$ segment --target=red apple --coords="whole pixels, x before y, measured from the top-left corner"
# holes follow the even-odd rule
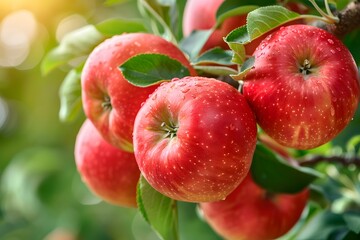
[[[280,29],[266,38],[254,52],[255,60],[253,68],[249,71],[244,80],[243,93],[255,113],[258,124],[269,136],[284,146],[300,149],[310,149],[321,145],[331,140],[343,130],[352,118],[358,105],[359,99],[359,81],[357,67],[348,49],[333,35],[321,29],[312,26],[302,25],[291,25]]]
[[[130,58],[138,54],[151,53],[163,54],[181,62],[189,69],[192,75],[196,74],[195,70],[191,67],[189,62],[182,52],[176,46],[160,37],[151,34],[139,33],[133,33],[115,36],[105,41],[95,48],[88,58],[82,72],[82,91],[83,107],[86,115],[93,123],[107,141],[117,147],[127,151],[133,151],[132,140],[133,123],[137,113],[141,105],[151,93],[155,90],[157,86],[152,86],[144,88],[137,87],[129,83],[124,77],[118,67]]]
[[[120,150],[103,139],[90,120],[86,120],[83,124],[77,136],[75,146],[75,157],[77,168],[84,182],[89,188],[94,193],[101,198],[110,203],[121,206],[132,207],[136,207],[136,189],[140,174],[135,158],[134,154]]]
[[[216,13],[218,9],[224,0],[188,0],[185,7],[184,11],[183,22],[183,33],[185,37],[190,35],[191,32],[195,30],[207,30],[212,28],[216,23]],[[202,52],[215,47],[220,47],[228,50],[228,45],[224,42],[223,38],[231,31],[236,28],[246,24],[246,14],[244,15],[236,16],[228,18],[224,21],[219,29],[215,30],[203,47],[201,51]]]
[[[200,208],[206,220],[209,224],[218,234],[227,239],[232,240],[238,239],[245,240],[261,240],[274,239],[283,235],[291,229],[298,221],[306,205],[308,198],[308,191],[307,189],[295,194],[278,194],[270,193],[255,184],[250,174],[250,172],[243,182],[224,200],[216,202],[204,203],[200,203]]]
[[[297,2],[292,2],[286,1],[285,5],[284,6],[288,9],[297,13],[301,14],[305,14],[309,13],[310,9],[305,5],[301,3]]]
[[[215,79],[202,77],[188,77],[181,79],[177,79],[161,85],[149,98],[141,108],[136,118],[134,128],[134,142],[135,156],[142,173],[149,183],[157,190],[168,197],[183,201],[196,202],[213,201],[225,198],[244,178],[249,170],[256,142],[257,129],[254,116],[245,99],[237,90],[228,84]]]

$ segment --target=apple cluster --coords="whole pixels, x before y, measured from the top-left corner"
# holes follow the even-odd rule
[[[210,77],[198,76],[185,54],[175,45],[158,36],[146,33],[129,33],[109,38],[95,48],[88,58],[82,72],[81,80],[83,107],[87,119],[80,130],[76,140],[75,153],[76,163],[83,180],[93,192],[108,202],[121,206],[136,207],[136,185],[141,173],[154,189],[175,200],[200,203],[200,207],[206,220],[220,235],[228,239],[272,239],[285,234],[299,219],[308,199],[308,189],[295,194],[277,194],[268,192],[253,181],[249,171],[256,145],[258,126],[277,143],[285,147],[300,149],[314,148],[330,141],[344,129],[352,118],[358,105],[360,92],[358,70],[350,53],[340,40],[329,33],[316,27],[304,25],[291,25],[278,29],[263,40],[253,53],[254,64],[243,80],[239,90],[222,81]],[[161,54],[178,61],[189,70],[190,76],[145,87],[132,86],[118,67],[137,54]],[[191,12],[200,1],[188,1],[184,15],[184,35],[189,34],[193,30],[212,27],[212,21],[194,19],[205,15],[195,14]],[[202,50],[223,44],[216,41],[230,31],[230,29],[220,30],[212,35]],[[214,11],[222,1],[209,1],[203,11]],[[234,21],[243,26],[246,17],[240,16]],[[204,21],[210,26],[196,26]],[[211,8],[211,2],[216,6]]]

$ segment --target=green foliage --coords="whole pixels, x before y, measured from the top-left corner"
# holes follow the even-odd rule
[[[305,188],[317,178],[322,175],[313,170],[308,168],[303,168],[292,166],[269,149],[263,145],[257,144],[252,163],[251,168],[251,173],[254,180],[257,184],[271,192],[280,193],[286,193],[293,194],[299,192]],[[288,181],[284,181],[285,178]]]
[[[70,62],[86,56],[90,53],[92,49],[105,39],[103,35],[92,25],[89,25],[74,31],[64,37],[59,46],[49,52],[44,59],[41,67],[43,74],[47,74],[54,69],[66,64]]]
[[[61,85],[59,93],[60,97],[60,106],[59,117],[61,121],[65,122],[69,121],[73,121],[78,116],[82,109],[81,90],[81,72],[82,68],[78,69],[72,69],[67,75]]]
[[[299,17],[299,14],[288,10],[286,8],[279,6],[269,6],[267,7],[262,7],[255,10],[248,14],[247,21],[247,28],[249,35],[251,41],[277,27],[286,23],[294,20]]]
[[[300,231],[300,232],[297,236],[298,239],[338,239],[342,240],[349,239],[358,239],[352,237],[359,237],[358,233],[353,232],[349,227],[345,220],[350,213],[346,214],[339,214],[333,213],[329,211],[318,212],[310,221],[308,221],[305,225]]]
[[[213,32],[215,30],[211,29],[209,30],[200,30],[192,32],[188,37],[183,39],[180,43],[180,47],[185,53],[189,55],[190,59],[192,59],[196,57],[199,53],[206,42],[207,40]]]
[[[158,234],[162,239],[167,240],[175,240],[179,239],[178,226],[178,213],[177,204],[176,200],[171,199],[161,194],[154,189],[149,184],[143,176],[141,176],[139,182],[137,192],[137,201],[139,209],[141,213],[144,218],[152,227]]]
[[[203,64],[216,64],[228,66],[231,65],[235,65],[233,64],[235,63],[231,62],[232,57],[232,53],[230,50],[226,50],[219,48],[214,48],[205,52],[201,55],[200,56],[193,60],[193,64],[198,64],[196,65]]]
[[[119,68],[122,72],[125,78],[131,83],[137,86],[144,87],[156,84],[165,81],[169,81],[175,78],[181,78],[190,75],[189,70],[177,60],[169,58],[168,56],[159,54],[140,54],[131,58],[121,65]]]

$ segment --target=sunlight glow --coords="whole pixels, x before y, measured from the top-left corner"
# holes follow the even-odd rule
[[[0,24],[0,66],[7,67],[14,67],[18,66],[25,61],[30,51],[31,44],[36,38],[38,31],[38,24],[34,16],[30,11],[24,10],[18,10],[7,15]]]

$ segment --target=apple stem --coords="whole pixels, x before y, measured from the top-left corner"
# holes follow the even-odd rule
[[[329,6],[328,0],[325,0],[324,4],[325,3],[326,10],[328,15],[332,17],[332,18],[336,18],[333,14]]]
[[[111,100],[109,96],[105,95],[107,96],[104,96],[104,102],[102,104],[103,109],[107,110],[111,110],[112,108]]]
[[[317,4],[314,0],[309,0],[315,8],[320,14],[323,17],[320,19],[328,23],[332,24],[337,23],[339,22],[339,18],[334,16],[331,12],[329,5],[327,0],[325,0],[325,4],[327,12],[326,14]]]

